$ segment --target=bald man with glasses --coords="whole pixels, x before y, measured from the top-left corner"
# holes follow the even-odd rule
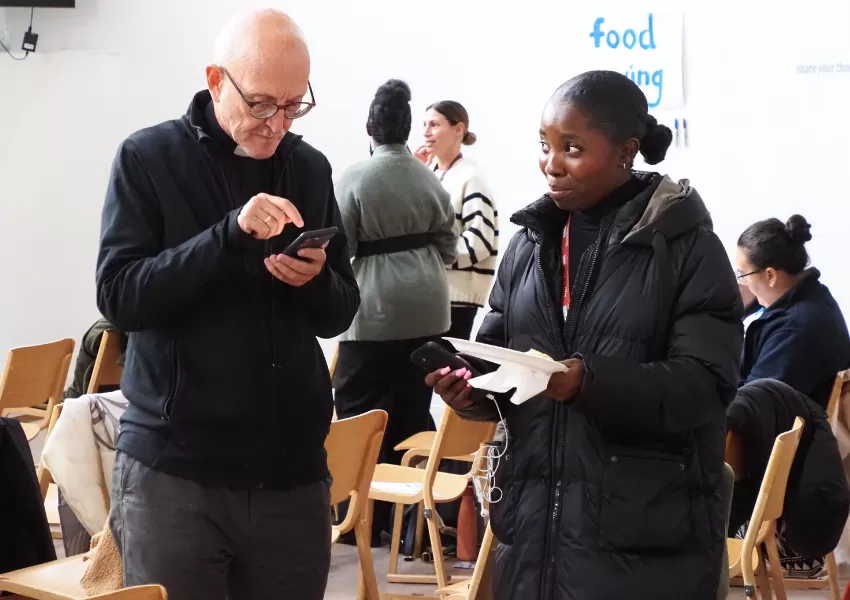
[[[130,337],[121,388],[131,404],[122,420],[113,480],[110,525],[123,558],[126,585],[162,583],[172,600],[255,600],[289,598],[322,599],[330,562],[329,474],[323,445],[332,417],[332,393],[326,362],[316,337],[332,338],[348,329],[359,306],[359,291],[352,271],[327,159],[290,130],[293,120],[304,116],[317,105],[309,79],[311,58],[296,23],[277,10],[242,13],[226,26],[216,45],[214,63],[206,68],[208,89],[196,94],[185,116],[133,134],[118,148],[104,205],[97,271],[97,300],[102,314]],[[300,250],[295,257],[282,252],[302,231],[339,227],[339,233],[324,247]]]

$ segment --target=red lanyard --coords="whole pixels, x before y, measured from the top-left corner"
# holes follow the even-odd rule
[[[570,231],[571,215],[570,215],[565,226],[562,241],[562,258],[564,273],[563,314],[566,321],[571,302],[570,277],[569,244],[570,246]]]

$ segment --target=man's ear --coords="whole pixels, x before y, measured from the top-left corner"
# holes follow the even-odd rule
[[[218,102],[221,96],[221,86],[223,78],[220,68],[215,65],[208,65],[206,68],[206,77],[208,88],[214,101]]]

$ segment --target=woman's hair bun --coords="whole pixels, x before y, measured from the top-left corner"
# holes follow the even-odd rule
[[[796,244],[802,245],[811,240],[812,236],[810,231],[811,226],[802,215],[795,214],[788,219],[785,225],[785,230],[791,241]]]
[[[652,115],[648,115],[646,125],[646,130],[640,142],[640,152],[647,164],[652,165],[658,164],[664,160],[667,151],[673,140],[673,134],[669,127],[658,124],[656,119]]]
[[[391,79],[379,87],[371,104],[367,121],[367,132],[378,144],[404,144],[408,139],[412,122],[410,105],[411,93],[409,86],[403,80]]]
[[[464,134],[464,136],[462,140],[462,144],[470,146],[476,143],[477,139],[477,135],[472,132],[467,130]]]
[[[383,96],[388,96],[401,103],[407,103],[411,101],[412,97],[411,91],[408,85],[403,81],[395,79],[390,79],[378,88],[376,95],[376,97]]]

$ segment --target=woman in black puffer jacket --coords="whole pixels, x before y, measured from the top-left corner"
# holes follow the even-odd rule
[[[495,475],[504,497],[491,507],[492,527],[499,541],[494,587],[497,600],[715,599],[726,536],[719,489],[724,457],[725,409],[735,394],[742,343],[741,302],[731,264],[713,229],[709,213],[694,188],[657,174],[633,172],[632,164],[639,151],[651,165],[661,161],[671,141],[670,130],[648,115],[646,99],[638,87],[620,73],[598,71],[583,74],[562,85],[548,103],[542,116],[540,165],[549,185],[549,193],[511,217],[522,229],[514,236],[503,259],[478,341],[520,351],[537,350],[565,363],[569,370],[552,376],[546,393],[517,406],[498,398],[509,437],[507,452]],[[468,419],[498,420],[493,401],[471,399],[467,372],[443,369],[426,378],[446,402]]]

